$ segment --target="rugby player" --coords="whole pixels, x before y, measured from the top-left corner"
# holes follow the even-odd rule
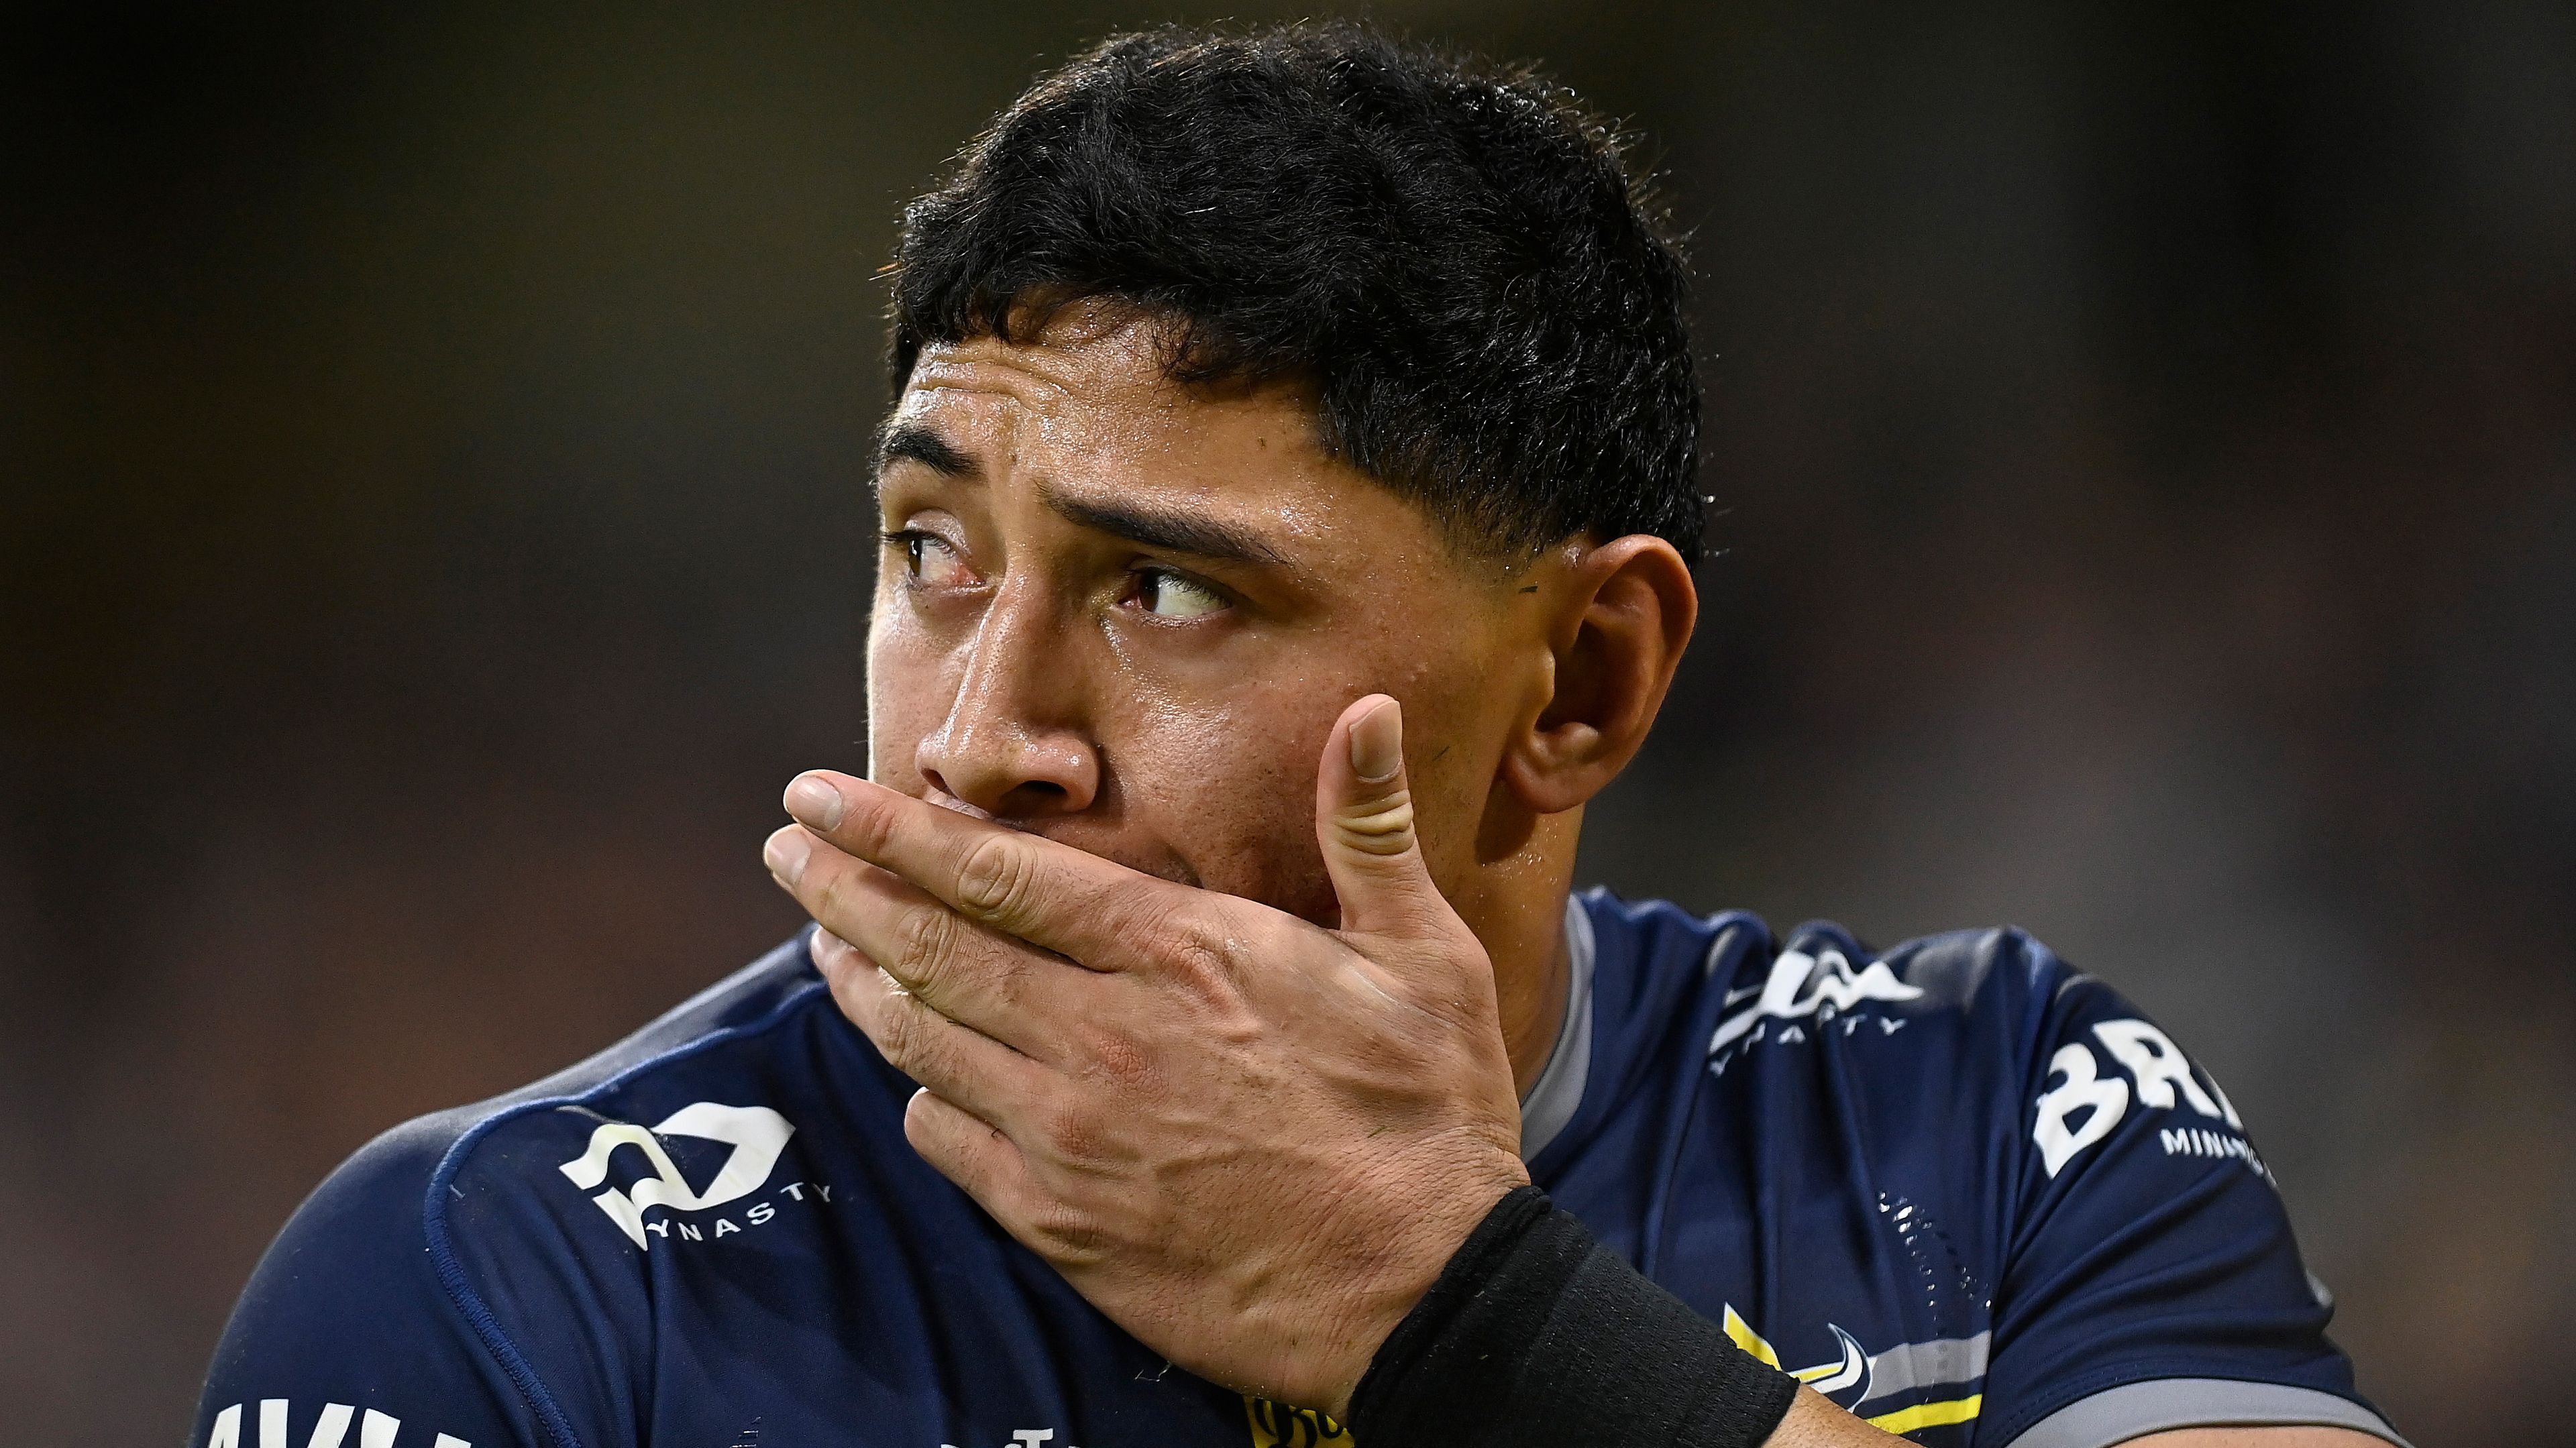
[[[1679,262],[1606,129],[1541,80],[1331,27],[1120,37],[1035,85],[907,215],[893,279],[893,407],[876,459],[884,545],[869,644],[870,776],[800,775],[765,859],[819,925],[590,1061],[502,1098],[409,1123],[368,1146],[313,1194],[260,1265],[215,1356],[192,1443],[207,1448],[870,1444],[896,1448],[1362,1443],[1984,1444],[2079,1448],[2129,1441],[2291,1448],[2403,1441],[2356,1392],[2269,1175],[2220,1087],[2120,996],[2012,929],[1950,933],[1876,952],[1830,924],[1792,930],[1570,888],[1583,807],[1640,747],[1695,622],[1697,413]]]

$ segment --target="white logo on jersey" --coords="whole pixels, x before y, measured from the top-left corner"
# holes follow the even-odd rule
[[[1767,1019],[1792,1020],[1812,1015],[1824,1019],[1864,1001],[1903,1002],[1922,997],[1923,989],[1899,981],[1884,962],[1874,961],[1856,974],[1840,951],[1828,949],[1818,958],[1796,950],[1782,954],[1775,961],[1755,1003],[1722,1021],[1711,1038],[1707,1054],[1716,1056]]]
[[[2195,1112],[2241,1132],[2241,1118],[2213,1079],[2204,1084],[2187,1058],[2164,1032],[2144,1020],[2122,1019],[2098,1023],[2091,1032],[2130,1080],[2103,1076],[2092,1050],[2080,1041],[2061,1046],[2051,1058],[2048,1075],[2065,1079],[2038,1097],[2033,1134],[2046,1174],[2052,1178],[2080,1151],[2103,1140],[2124,1117],[2133,1098],[2142,1107],[2170,1110],[2186,1101]],[[2236,1158],[2269,1180],[2271,1174],[2243,1137],[2188,1128],[2159,1133],[2165,1154]]]
[[[347,1403],[325,1403],[315,1422],[305,1448],[342,1448],[357,1410]],[[290,1400],[259,1399],[258,1445],[262,1448],[282,1448],[288,1441]],[[358,1437],[354,1448],[394,1448],[402,1420],[369,1408],[358,1421]],[[216,1414],[204,1448],[248,1448],[242,1437],[243,1404],[234,1404]],[[469,1442],[440,1432],[430,1448],[472,1448]]]
[[[1975,1421],[1982,1413],[1982,1392],[1966,1393],[1876,1415],[1865,1411],[1870,1403],[1905,1394],[1976,1385],[1986,1375],[1992,1334],[1983,1330],[1970,1337],[1900,1343],[1882,1353],[1868,1354],[1851,1334],[1832,1322],[1827,1325],[1841,1348],[1837,1359],[1805,1368],[1786,1369],[1775,1349],[1730,1304],[1725,1305],[1720,1328],[1747,1354],[1825,1395],[1852,1414],[1891,1434],[1903,1435],[1929,1427]]]
[[[2062,1046],[2051,1059],[2050,1074],[2066,1076],[2064,1083],[2038,1098],[2034,1141],[2041,1148],[2046,1174],[2053,1178],[2075,1153],[2105,1137],[2126,1112],[2130,1094],[2127,1083],[2118,1079],[2100,1079],[2093,1054],[2080,1042]],[[2090,1109],[2080,1126],[2069,1126],[2076,1112]]]
[[[650,1248],[642,1210],[655,1205],[678,1211],[696,1211],[720,1206],[752,1193],[766,1183],[795,1127],[773,1109],[698,1102],[683,1108],[649,1129],[632,1123],[608,1122],[595,1128],[584,1154],[559,1168],[574,1185],[587,1193],[606,1181],[611,1156],[621,1145],[639,1148],[657,1173],[623,1191],[612,1188],[590,1198],[638,1245]],[[690,1185],[657,1138],[668,1135],[690,1136],[729,1144],[733,1149],[703,1193]]]
[[[1056,1435],[1056,1430],[1051,1428],[1024,1428],[1012,1430],[1011,1443],[1005,1448],[1049,1448],[1050,1442]],[[943,1443],[939,1448],[955,1448],[955,1446]]]

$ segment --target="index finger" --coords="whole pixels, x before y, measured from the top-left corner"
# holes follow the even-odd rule
[[[920,887],[973,921],[1097,969],[1119,969],[1134,962],[1150,928],[1168,923],[1183,887],[1060,843],[965,815],[860,779],[828,771],[810,771],[789,784],[786,807],[797,820],[848,854],[875,864]]]

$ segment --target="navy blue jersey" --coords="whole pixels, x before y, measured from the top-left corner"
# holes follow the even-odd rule
[[[1592,893],[1567,911],[1575,984],[1554,1056],[1524,1106],[1524,1151],[1535,1179],[1609,1246],[1760,1355],[1861,1417],[1927,1445],[2093,1448],[2161,1428],[2218,1423],[2337,1423],[2399,1442],[2357,1393],[2268,1172],[2219,1086],[2119,996],[2014,930],[1937,936],[1875,955],[1832,926],[1806,926],[1781,942],[1743,913],[1706,919]],[[1123,1448],[1317,1444],[1346,1436],[1334,1422],[1239,1396],[1170,1366],[1100,1315],[913,1152],[901,1126],[911,1086],[836,1009],[798,942],[773,953],[599,1057],[508,1097],[404,1125],[363,1149],[301,1208],[256,1271],[213,1362],[191,1448],[805,1448]]]

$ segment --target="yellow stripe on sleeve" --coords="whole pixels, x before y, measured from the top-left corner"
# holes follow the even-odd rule
[[[1977,1418],[1981,1412],[1982,1393],[1960,1399],[1926,1403],[1866,1419],[1871,1425],[1893,1434],[1902,1434],[1928,1427],[1963,1423]]]

